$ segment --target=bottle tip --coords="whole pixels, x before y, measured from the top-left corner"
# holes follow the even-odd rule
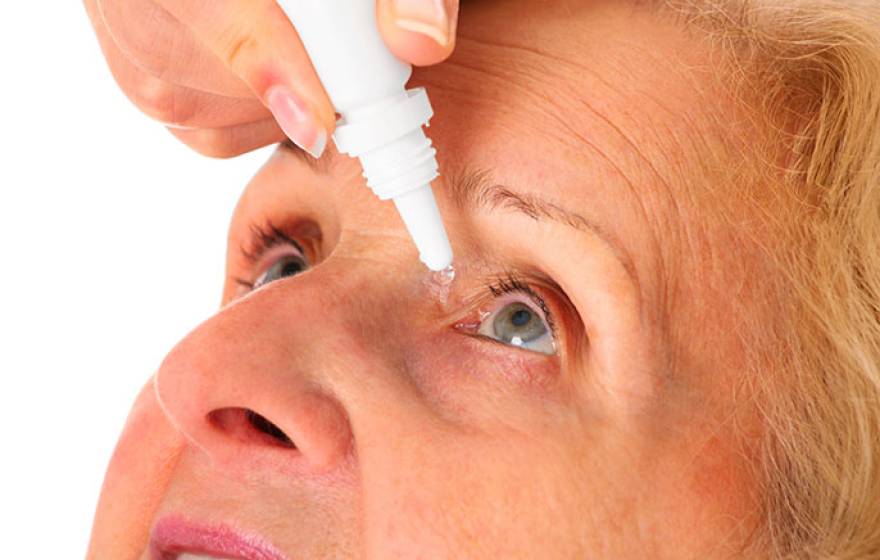
[[[419,253],[420,260],[432,271],[441,271],[451,266],[453,259],[453,253],[430,185],[425,185],[419,188],[394,198],[395,204]]]
[[[433,272],[446,276],[451,275],[454,279],[454,270],[452,266],[453,255],[447,241],[445,245],[441,243],[433,244],[427,247],[422,247],[420,253],[420,260]]]

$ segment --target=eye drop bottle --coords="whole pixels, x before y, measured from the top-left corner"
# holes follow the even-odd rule
[[[412,71],[411,66],[397,59],[387,48],[378,30],[375,0],[279,0],[280,5],[296,29],[324,87],[340,117],[333,138],[338,151],[360,159],[367,184],[381,200],[392,199],[419,253],[420,259],[429,269],[437,272],[452,265],[452,252],[430,183],[439,175],[435,149],[421,127],[427,125],[433,113],[426,91],[422,88],[405,90]]]

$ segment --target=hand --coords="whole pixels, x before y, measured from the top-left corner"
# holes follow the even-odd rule
[[[148,115],[164,123],[178,139],[203,154],[218,157],[231,157],[283,139],[287,137],[317,157],[336,122],[333,108],[290,21],[274,0],[83,0],[114,78],[129,98]],[[395,56],[417,65],[431,65],[447,58],[454,48],[458,0],[377,0],[377,13],[381,33]]]

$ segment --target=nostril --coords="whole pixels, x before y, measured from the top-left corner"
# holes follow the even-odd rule
[[[295,446],[293,442],[280,428],[263,416],[251,410],[247,410],[246,413],[248,420],[253,427],[259,431],[270,436],[276,440],[283,446],[294,448]]]
[[[250,409],[238,408],[226,408],[215,410],[208,414],[208,420],[214,427],[243,442],[256,443],[266,443],[277,446],[294,449],[297,447],[283,430],[262,415]]]

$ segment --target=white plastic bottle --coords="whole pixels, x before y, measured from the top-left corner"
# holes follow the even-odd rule
[[[378,30],[375,0],[278,0],[296,29],[337,112],[342,114],[333,137],[338,150],[360,160],[368,185],[381,200],[393,200],[419,252],[420,261],[436,272],[452,265],[452,250],[430,184],[439,174],[436,153],[421,126],[428,124],[433,112],[424,88],[405,90],[412,71],[411,66],[397,59],[387,48]]]

